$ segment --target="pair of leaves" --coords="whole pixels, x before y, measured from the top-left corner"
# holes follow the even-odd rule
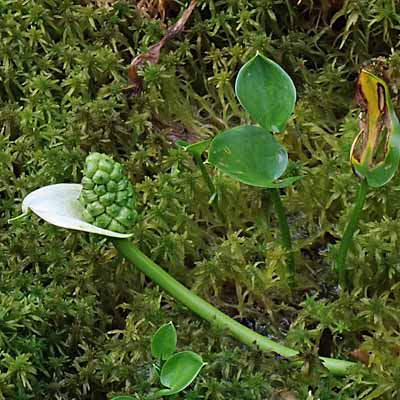
[[[394,110],[386,83],[381,79],[366,70],[362,70],[357,83],[357,87],[356,98],[362,110],[360,121],[360,132],[354,140],[351,151],[351,163],[356,174],[366,179],[369,185],[373,187],[379,187],[384,185],[392,179],[398,168],[400,156],[400,125]]]
[[[162,361],[165,361],[159,373],[161,384],[167,388],[156,391],[147,398],[154,399],[175,394],[184,390],[187,386],[191,384],[205,364],[199,355],[190,351],[185,351],[176,353],[177,334],[174,326],[171,322],[160,327],[153,336],[151,346],[151,352],[154,358],[158,358]],[[111,400],[135,400],[130,396],[117,396]]]
[[[151,346],[152,356],[166,362],[162,366],[160,373],[160,382],[167,388],[157,391],[151,398],[157,398],[163,396],[171,395],[180,392],[190,385],[197,376],[202,368],[205,364],[199,355],[190,351],[186,351],[175,353],[176,349],[177,337],[174,325],[171,322],[160,327],[153,336]]]
[[[212,141],[209,151],[209,162],[234,179],[247,184],[266,188],[283,187],[290,185],[301,177],[294,177],[275,182],[286,170],[288,163],[288,155],[286,150],[274,137],[272,133],[282,131],[293,111],[296,99],[296,92],[293,82],[286,72],[277,64],[258,53],[255,57],[245,64],[239,72],[236,82],[236,94],[243,107],[261,127],[247,125],[234,128],[220,134]]]

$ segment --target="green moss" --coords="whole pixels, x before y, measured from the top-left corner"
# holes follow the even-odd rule
[[[132,95],[126,70],[133,57],[160,39],[165,30],[159,21],[141,17],[132,2],[119,1],[111,8],[101,8],[91,2],[34,0],[30,1],[0,0],[0,277],[0,399],[107,399],[114,393],[133,393],[139,400],[149,392],[152,383],[149,339],[159,325],[173,319],[183,348],[199,352],[208,364],[195,384],[176,398],[243,399],[280,398],[284,390],[296,394],[298,398],[355,399],[368,392],[387,400],[399,395],[399,362],[396,348],[400,303],[399,291],[399,178],[369,195],[348,262],[356,289],[351,295],[338,294],[332,266],[334,256],[359,186],[349,166],[348,151],[358,128],[352,101],[355,75],[363,63],[376,64],[387,75],[398,109],[399,55],[397,45],[399,8],[396,2],[375,0],[336,2],[266,0],[217,2],[201,0],[182,34],[162,50],[159,64],[143,66],[144,92]],[[133,230],[142,250],[188,286],[246,325],[300,349],[310,364],[308,372],[276,358],[242,346],[222,333],[215,331],[163,294],[119,257],[110,244],[98,237],[64,231],[46,224],[33,217],[8,225],[6,220],[19,214],[20,202],[28,192],[50,183],[79,182],[84,159],[90,151],[103,152],[123,163],[131,181],[136,184],[141,215]],[[299,278],[297,290],[289,291],[283,274],[285,254],[280,244],[276,218],[259,190],[240,185],[210,169],[228,222],[223,226],[209,203],[209,192],[188,154],[173,147],[172,140],[208,137],[247,120],[233,94],[232,84],[239,68],[258,50],[282,65],[294,79],[299,95],[296,113],[282,138],[293,162],[292,167],[308,176],[281,194],[289,214]],[[356,368],[345,378],[332,377],[317,363],[317,353],[348,358],[351,351],[360,347],[371,354],[371,368]],[[189,2],[185,1],[170,9],[168,23],[172,23]]]

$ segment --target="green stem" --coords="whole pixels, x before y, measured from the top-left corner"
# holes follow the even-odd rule
[[[279,193],[279,189],[272,189],[268,191],[271,195],[278,218],[279,225],[281,234],[282,243],[285,248],[287,252],[287,261],[288,281],[291,286],[293,285],[295,277],[295,264],[293,251],[292,246],[290,231],[284,207]]]
[[[120,253],[132,263],[143,273],[177,300],[187,307],[197,315],[206,320],[220,329],[225,329],[233,336],[245,345],[250,346],[257,345],[262,351],[273,351],[284,357],[290,358],[299,355],[298,351],[291,349],[263,336],[244,326],[220,311],[185,287],[145,255],[134,245],[126,239],[113,239],[113,242]],[[324,364],[333,374],[340,375],[344,375],[349,367],[356,365],[355,363],[346,361],[328,358],[320,358]]]
[[[198,167],[199,167],[202,174],[203,178],[207,185],[209,190],[211,193],[211,195],[216,195],[216,189],[208,172],[206,167],[205,166],[200,154],[193,152],[193,156]],[[219,206],[218,201],[218,196],[215,196],[212,202],[219,217],[222,222],[225,222],[225,218],[223,213]]]
[[[336,268],[338,275],[339,283],[342,288],[345,289],[349,288],[349,281],[345,263],[347,254],[355,231],[356,231],[361,212],[364,204],[367,192],[368,186],[366,179],[363,180],[360,186],[353,212],[343,235],[340,246],[337,256],[336,261]]]

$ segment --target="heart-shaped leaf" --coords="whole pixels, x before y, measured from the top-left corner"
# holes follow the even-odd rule
[[[216,136],[212,142],[209,151],[208,161],[223,172],[230,176],[234,179],[250,185],[267,188],[272,187],[282,187],[272,181],[279,178],[284,172],[288,164],[288,155],[285,149],[273,136],[273,135],[262,128],[254,126],[239,126],[224,132]]]
[[[30,210],[49,223],[64,228],[88,232],[118,238],[126,238],[132,236],[132,234],[123,234],[100,228],[86,222],[82,217],[83,208],[78,199],[83,186],[79,184],[53,184],[36,190],[24,198],[22,205],[22,210],[24,214]]]
[[[172,322],[171,322],[160,327],[152,337],[151,348],[151,352],[153,356],[162,360],[167,360],[176,350],[177,336],[175,328]]]
[[[175,354],[166,361],[161,370],[160,379],[161,383],[168,388],[157,391],[154,395],[155,397],[168,396],[179,392],[185,389],[189,385],[190,385],[197,376],[204,365],[206,365],[198,354],[190,351],[184,351]]]
[[[279,132],[283,130],[288,120],[294,109],[296,98],[296,89],[289,75],[277,64],[271,60],[258,53],[241,68],[237,77],[235,90],[240,103],[253,119],[269,132]]]
[[[384,185],[392,179],[398,168],[400,157],[400,125],[394,110],[386,83],[381,79],[367,71],[362,70],[357,83],[357,91],[356,96],[359,104],[363,111],[360,121],[360,132],[354,140],[351,151],[351,160],[354,170],[358,175],[366,178],[369,185],[373,187],[379,187]]]

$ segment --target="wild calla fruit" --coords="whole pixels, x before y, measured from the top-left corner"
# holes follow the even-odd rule
[[[85,221],[101,228],[121,233],[127,233],[132,227],[136,220],[137,213],[135,209],[136,197],[134,189],[128,179],[124,174],[122,166],[110,157],[106,155],[98,153],[91,153],[86,159],[81,183],[83,187],[79,199],[80,203],[84,207],[83,216]]]

